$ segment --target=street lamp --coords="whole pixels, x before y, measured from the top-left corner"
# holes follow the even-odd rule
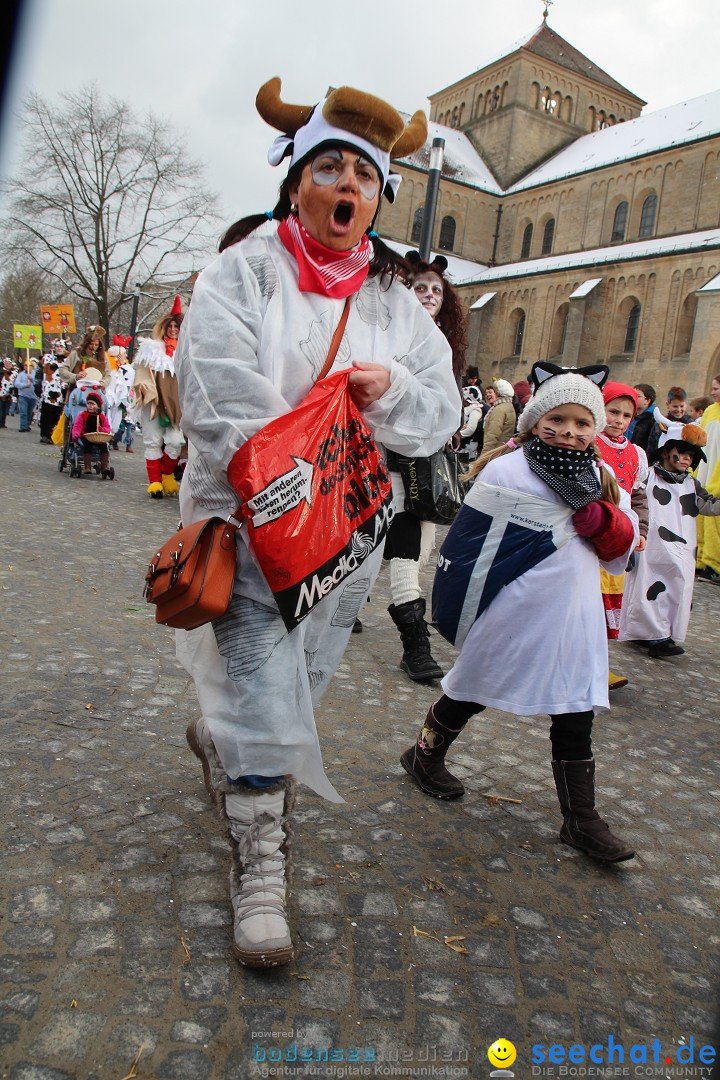
[[[131,339],[127,350],[128,358],[128,362],[132,361],[134,352],[139,303],[141,291],[141,283],[136,283],[133,298],[133,302],[131,318],[131,327],[130,331]]]
[[[422,261],[429,262],[431,246],[444,153],[445,140],[439,136],[433,139],[430,155],[427,190],[423,213],[419,252]]]

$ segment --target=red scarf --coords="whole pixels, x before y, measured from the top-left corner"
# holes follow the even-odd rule
[[[358,291],[368,274],[370,257],[369,252],[370,244],[367,235],[363,235],[362,242],[355,248],[348,251],[335,251],[327,248],[311,237],[295,215],[291,215],[280,222],[278,236],[285,247],[296,260],[299,271],[299,291],[316,293],[332,298],[345,298]]]

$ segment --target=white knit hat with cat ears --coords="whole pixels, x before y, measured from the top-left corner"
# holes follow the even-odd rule
[[[533,367],[528,380],[535,389],[518,420],[518,432],[523,433],[529,432],[546,413],[565,404],[577,404],[586,408],[592,415],[598,432],[602,432],[607,424],[601,388],[609,376],[609,368],[604,365],[596,365],[578,369],[568,369],[546,362],[538,362]]]

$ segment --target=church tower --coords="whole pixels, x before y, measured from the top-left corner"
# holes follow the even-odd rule
[[[504,190],[549,157],[580,136],[639,116],[645,101],[624,87],[548,26],[546,16],[541,26],[528,37],[514,44],[504,56],[444,89],[430,96],[432,121],[462,130],[474,144]]]

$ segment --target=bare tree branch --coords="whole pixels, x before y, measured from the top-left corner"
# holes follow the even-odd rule
[[[97,321],[108,327],[111,319],[119,320],[136,281],[144,289],[158,278],[184,280],[211,255],[217,218],[215,196],[203,187],[203,166],[189,158],[169,124],[151,114],[138,119],[125,103],[103,96],[93,84],[75,93],[61,94],[61,105],[32,94],[25,103],[26,162],[42,159],[42,168],[23,167],[22,173],[4,186],[10,199],[8,215],[0,222],[0,251],[10,266],[21,257],[43,274],[44,286],[61,289],[65,299],[72,297],[97,309]]]

